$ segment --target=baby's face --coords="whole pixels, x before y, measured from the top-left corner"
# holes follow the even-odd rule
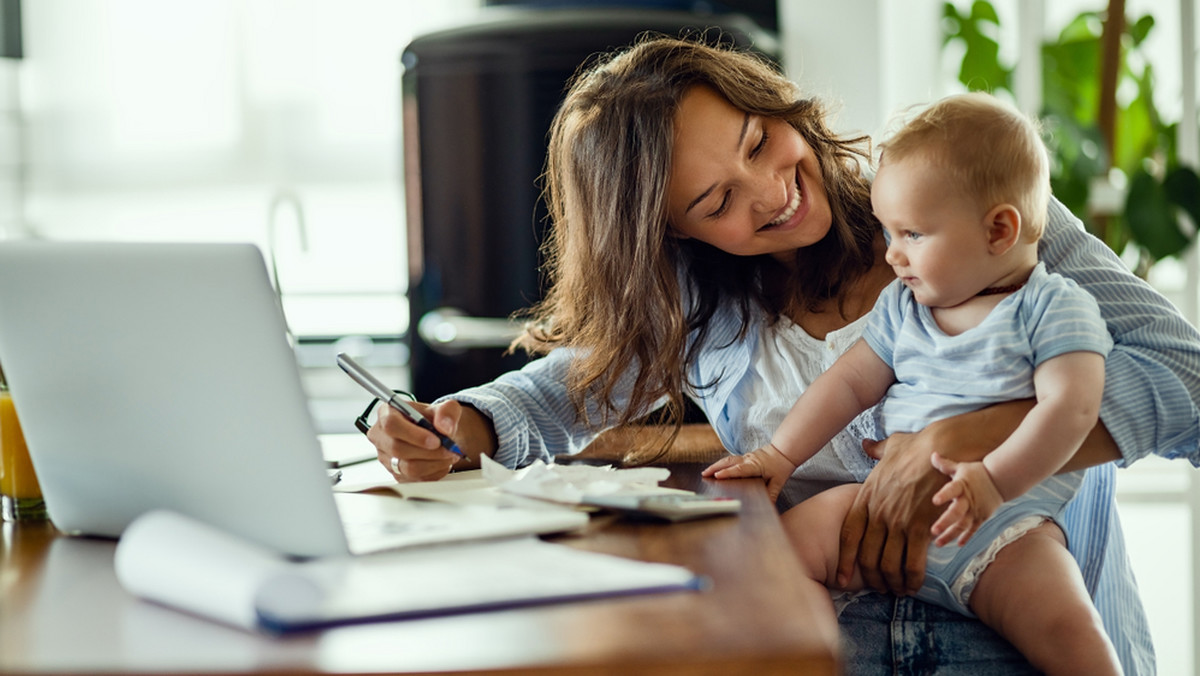
[[[947,180],[942,171],[920,156],[882,163],[872,186],[872,205],[889,238],[886,260],[893,268],[898,278],[911,289],[917,302],[932,307],[952,307],[971,299],[995,279],[994,258],[989,249],[989,231],[984,222],[987,211],[959,190],[947,187]]]

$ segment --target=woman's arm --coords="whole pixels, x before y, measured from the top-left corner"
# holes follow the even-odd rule
[[[1084,231],[1081,223],[1057,200],[1051,200],[1047,230],[1038,253],[1049,269],[1073,280],[1095,298],[1115,344],[1106,361],[1106,379],[1100,416],[1121,452],[1124,465],[1151,454],[1172,458],[1185,458],[1200,467],[1200,334],[1165,297],[1132,273],[1107,246]]]
[[[548,461],[555,454],[576,452],[586,446],[606,424],[603,415],[595,405],[587,413],[589,420],[580,419],[570,398],[567,386],[569,369],[573,355],[571,349],[559,348],[517,370],[502,375],[490,383],[441,398],[431,405],[416,405],[440,431],[451,436],[468,455],[469,460],[454,466],[476,466],[480,455],[489,455],[507,467],[520,467],[538,459]],[[420,480],[441,478],[458,458],[439,448],[427,447],[429,440],[437,438],[398,416],[382,414],[368,435],[377,449],[381,463],[391,469],[391,460],[395,457],[401,469],[401,479]],[[622,393],[632,386],[632,376],[622,381]]]
[[[673,426],[661,424],[634,424],[610,429],[603,432],[579,453],[579,457],[592,458],[630,465],[636,465],[654,462],[686,462],[709,463],[725,455],[726,451],[712,427],[706,423],[690,423],[682,426],[668,448],[663,448],[674,430]]]

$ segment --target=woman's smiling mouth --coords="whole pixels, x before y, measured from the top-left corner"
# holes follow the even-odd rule
[[[798,178],[794,185],[794,191],[789,202],[777,216],[759,230],[765,230],[774,229],[786,223],[793,218],[803,203],[803,191],[801,190]]]

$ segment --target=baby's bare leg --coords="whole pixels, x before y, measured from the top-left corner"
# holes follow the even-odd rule
[[[804,574],[817,583],[836,590],[836,575],[840,535],[843,522],[860,488],[859,484],[847,484],[828,489],[800,503],[783,514],[782,519],[785,530],[800,561]],[[856,591],[863,588],[862,578],[856,570],[850,585],[844,591]]]
[[[969,607],[986,624],[1010,641],[1034,666],[1048,674],[1122,674],[1117,654],[1103,627],[1101,619],[1088,594],[1078,565],[1067,549],[1062,531],[1054,523],[1045,523],[1003,548],[981,575],[970,598]]]

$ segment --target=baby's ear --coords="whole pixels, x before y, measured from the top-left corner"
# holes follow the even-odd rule
[[[984,225],[987,230],[989,249],[994,255],[1001,255],[1005,253],[1020,240],[1022,224],[1020,213],[1016,207],[1010,204],[1001,204],[992,208],[984,218]]]

